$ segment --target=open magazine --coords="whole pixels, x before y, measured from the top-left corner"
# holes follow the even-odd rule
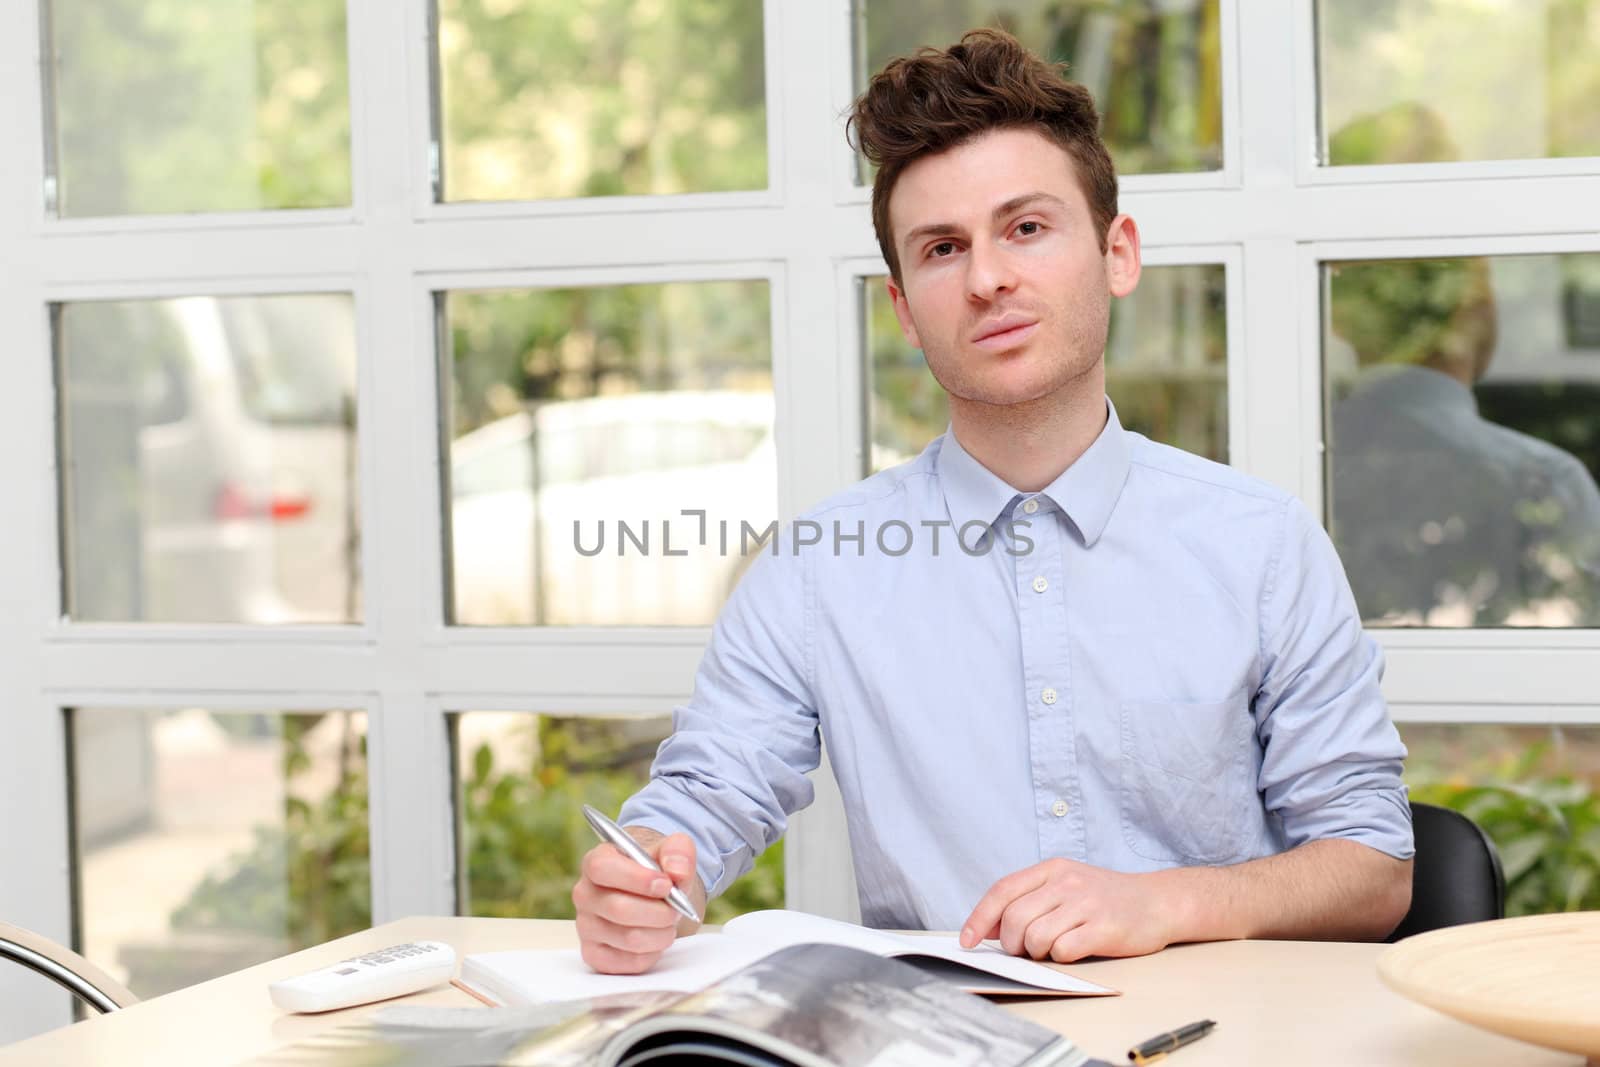
[[[695,993],[654,992],[613,995],[587,1002],[584,1012],[553,1025],[529,1026],[526,1014],[556,1007],[515,1010],[493,1023],[504,1010],[478,1010],[486,1025],[471,1029],[385,1024],[382,1017],[338,1030],[252,1062],[259,1067],[482,1067],[489,1065],[556,1067],[685,1067],[717,1063],[742,1067],[1079,1067],[1093,1062],[1067,1039],[906,963],[842,945],[800,944],[778,949]]]
[[[458,986],[489,1004],[516,1007],[589,996],[660,990],[687,992],[702,989],[777,949],[801,943],[835,944],[908,961],[971,992],[987,995],[1114,995],[1116,991],[1007,953],[989,943],[966,950],[950,935],[898,934],[795,911],[763,909],[730,919],[719,931],[705,931],[676,940],[648,972],[634,976],[598,974],[582,959],[578,950],[520,950],[471,954],[463,958]]]

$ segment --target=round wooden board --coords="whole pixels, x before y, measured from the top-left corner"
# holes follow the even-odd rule
[[[1388,948],[1378,959],[1379,978],[1396,992],[1470,1024],[1537,1045],[1580,1053],[1600,1063],[1600,911],[1520,917],[1452,927],[1412,936]]]

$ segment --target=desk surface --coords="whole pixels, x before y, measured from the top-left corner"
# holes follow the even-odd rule
[[[1368,1067],[1579,1065],[1581,1057],[1541,1049],[1478,1030],[1411,1002],[1381,986],[1374,962],[1384,946],[1372,944],[1250,941],[1179,946],[1150,957],[1074,964],[1062,969],[1123,991],[1122,997],[1011,1001],[1010,1010],[1067,1035],[1097,1058],[1123,1064],[1130,1044],[1163,1030],[1205,1017],[1219,1021],[1217,1031],[1171,1058],[1174,1067],[1362,1065]],[[501,949],[574,947],[573,923],[560,921],[416,917],[378,927],[0,1049],[0,1067],[42,1064],[214,1067],[247,1059],[377,1009],[373,1005],[314,1016],[284,1015],[268,999],[266,983],[388,945],[422,939],[446,941],[463,954]],[[407,1003],[468,1007],[476,1001],[446,985],[403,999]]]

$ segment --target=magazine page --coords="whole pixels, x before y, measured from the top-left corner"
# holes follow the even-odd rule
[[[707,989],[631,1025],[604,1062],[626,1067],[669,1067],[677,1063],[704,1062],[740,1064],[777,1062],[807,1067],[1075,1067],[1088,1058],[1061,1036],[901,962],[840,945],[804,944],[783,948]],[[728,1039],[741,1058],[717,1055],[716,1046],[703,1040],[706,1034]]]
[[[1029,995],[1050,992],[1078,995],[1115,995],[1118,991],[1062,973],[1032,960],[1013,956],[987,941],[971,949],[962,948],[957,938],[947,935],[913,935],[874,930],[836,920],[788,910],[769,910],[749,913],[729,921],[724,928],[728,934],[774,944],[823,943],[846,945],[881,955],[900,957],[966,989],[986,994]],[[935,962],[928,963],[912,957],[926,957]]]
[[[535,1064],[568,1067],[592,1064],[618,1032],[681,999],[681,993],[638,993],[553,1003],[531,1008],[442,1008],[399,1004],[386,1007],[369,1016],[305,1038],[248,1062],[240,1067],[483,1067],[490,1064]]]

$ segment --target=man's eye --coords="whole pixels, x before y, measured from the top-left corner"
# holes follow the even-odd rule
[[[1041,226],[1037,221],[1029,220],[1023,222],[1018,225],[1018,232],[1026,236],[1039,232]]]
[[[929,253],[931,257],[941,258],[953,254],[955,247],[953,243],[948,241],[938,243],[930,248]]]

